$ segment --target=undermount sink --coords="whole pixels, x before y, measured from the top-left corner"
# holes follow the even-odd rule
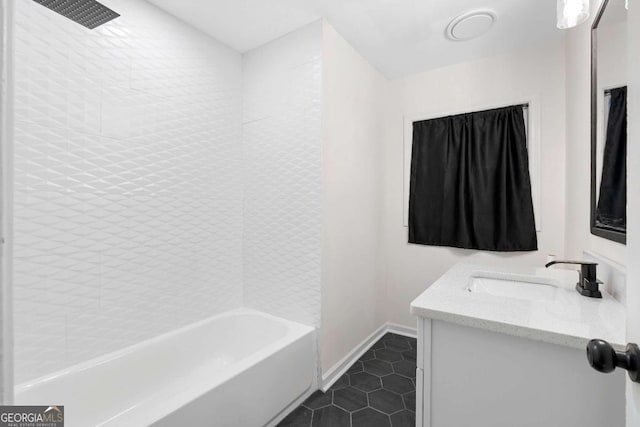
[[[530,277],[517,277],[515,276],[499,277],[487,275],[480,273],[471,276],[467,291],[474,293],[482,293],[496,296],[523,300],[536,301],[549,301],[554,300],[558,287],[549,280],[545,278]]]

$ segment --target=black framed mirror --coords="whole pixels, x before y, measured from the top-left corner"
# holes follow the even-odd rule
[[[591,233],[600,237],[624,244],[626,243],[626,178],[627,110],[626,96],[627,72],[626,56],[627,34],[626,28],[627,12],[625,0],[604,0],[591,28],[591,219]]]

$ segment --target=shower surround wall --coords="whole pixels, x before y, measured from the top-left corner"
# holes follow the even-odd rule
[[[322,113],[321,109],[322,81],[322,22],[318,21],[250,52],[244,54],[243,132],[245,179],[244,226],[244,301],[246,305],[292,320],[320,327],[322,241]]]
[[[14,246],[15,376],[18,384],[242,305],[242,56],[143,1],[108,0],[104,3],[123,16],[93,32],[31,1],[16,1],[15,41],[16,114],[14,158],[15,178]]]
[[[317,21],[241,56],[143,1],[112,0],[104,2],[122,16],[92,32],[31,1],[17,1],[16,36],[15,223],[15,335],[16,383],[21,383],[170,331],[176,328],[243,305],[320,328],[321,370],[334,370],[342,358],[382,324],[377,305],[378,250],[377,246],[380,128],[385,80],[325,22]],[[360,208],[372,214],[364,220],[357,217]]]

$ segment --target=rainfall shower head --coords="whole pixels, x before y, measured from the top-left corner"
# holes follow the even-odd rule
[[[36,2],[64,16],[69,19],[90,29],[93,29],[120,16],[120,15],[97,1],[93,0],[33,0]]]

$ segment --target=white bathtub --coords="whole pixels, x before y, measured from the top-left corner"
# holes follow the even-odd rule
[[[248,427],[265,425],[313,387],[316,370],[316,354],[313,328],[247,309],[240,309],[228,312],[139,344],[16,387],[15,404],[65,405],[66,427],[109,426],[195,426]]]

